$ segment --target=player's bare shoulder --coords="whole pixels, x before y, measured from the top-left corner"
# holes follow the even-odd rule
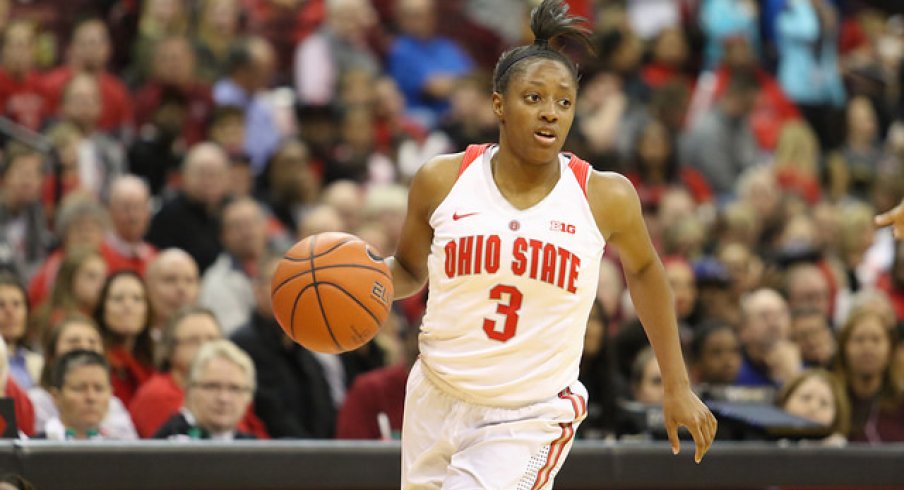
[[[418,199],[428,217],[450,192],[458,176],[464,153],[438,155],[427,162],[417,171],[411,183],[410,192],[414,198]]]
[[[640,202],[633,184],[623,175],[613,172],[592,171],[588,183],[587,196],[597,224],[604,237],[608,239],[612,233],[628,228],[634,220],[642,219]]]

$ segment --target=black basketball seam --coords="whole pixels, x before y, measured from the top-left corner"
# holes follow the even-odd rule
[[[340,285],[335,283],[329,282],[321,282],[320,284],[332,286],[339,290],[358,304],[368,315],[372,317],[377,326],[380,327],[382,323],[372,311],[356,297]]]
[[[313,253],[317,236],[312,236],[310,243],[310,250],[309,255],[311,259],[311,278],[319,308],[324,324],[331,338],[336,346],[341,351],[345,350],[343,348],[335,336],[330,325],[324,308],[319,290],[319,284],[317,281],[315,272],[316,270]],[[338,247],[341,243],[335,246]]]
[[[300,298],[306,290],[314,286],[314,283],[311,283],[302,288],[298,293],[293,303],[291,312],[290,317],[290,326],[292,338],[295,339],[296,335],[295,330],[295,314],[297,307]]]
[[[293,257],[288,255],[284,255],[283,258],[289,261],[296,262],[302,262],[312,260],[315,258],[328,254],[345,244],[356,240],[353,238],[349,238],[335,244],[330,248],[317,254],[313,254],[306,257]],[[313,253],[313,243],[316,239],[312,237],[311,242],[311,250]]]
[[[346,263],[338,264],[317,267],[318,270],[322,270],[329,269],[346,267],[370,270],[379,273],[388,279],[390,279],[390,275],[377,267]],[[272,290],[274,294],[283,286],[289,282],[297,278],[307,274],[312,274],[313,268],[312,269],[294,274],[285,279]]]

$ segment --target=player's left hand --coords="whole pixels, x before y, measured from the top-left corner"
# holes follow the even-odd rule
[[[680,451],[680,443],[678,435],[678,426],[684,426],[688,429],[694,440],[696,448],[694,459],[696,463],[700,463],[703,457],[711,446],[717,431],[717,423],[716,419],[707,406],[688,387],[672,393],[666,393],[663,403],[663,412],[667,431],[673,453],[677,455]]]

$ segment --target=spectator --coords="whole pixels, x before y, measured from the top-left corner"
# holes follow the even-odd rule
[[[192,360],[200,348],[211,341],[222,338],[220,326],[211,311],[197,306],[188,306],[178,311],[171,317],[163,331],[161,342],[156,353],[158,372],[139,388],[130,404],[129,409],[139,435],[143,438],[149,438],[155,434],[166,421],[182,407]]]
[[[64,95],[64,88],[76,74],[82,73],[96,79],[99,94],[98,105],[99,114],[96,121],[97,127],[102,130],[116,133],[130,128],[132,124],[132,109],[128,90],[119,78],[106,70],[111,52],[111,48],[108,30],[103,21],[97,18],[87,18],[74,25],[71,41],[67,48],[66,64],[52,70],[45,75],[44,80],[47,92],[53,99],[51,106],[56,108],[60,97]]]
[[[756,1],[751,0],[703,0],[699,10],[701,28],[706,37],[706,43],[704,47],[704,68],[710,69],[716,66],[724,57],[724,49],[726,42],[735,37],[743,38],[755,51],[759,51],[759,8]]]
[[[55,363],[51,373],[51,394],[59,411],[59,416],[49,419],[44,427],[44,431],[35,436],[40,439],[57,440],[94,440],[108,438],[101,430],[101,423],[106,417],[112,392],[109,365],[102,354],[88,350],[73,350],[61,356]]]
[[[48,333],[54,330],[59,321],[70,314],[77,313],[90,316],[97,306],[102,288],[108,272],[107,264],[100,253],[89,248],[78,248],[67,253],[60,266],[49,300],[34,310],[29,328],[28,339],[34,345],[40,345]]]
[[[132,45],[132,59],[131,76],[133,85],[137,85],[146,79],[152,70],[153,54],[159,44],[169,36],[184,35],[187,31],[189,22],[186,10],[188,6],[177,0],[145,0],[142,5],[138,28],[138,35]]]
[[[840,28],[839,12],[830,0],[788,0],[779,13],[776,22],[778,53],[777,77],[784,91],[797,106],[816,133],[823,149],[835,148],[841,140],[839,129],[840,108],[844,105],[845,93],[838,67],[838,43]]]
[[[108,197],[110,182],[117,176],[126,171],[125,150],[119,140],[112,137],[98,129],[98,118],[103,108],[103,102],[98,81],[94,76],[86,73],[77,73],[70,78],[63,87],[62,100],[59,110],[59,121],[73,124],[80,132],[82,137],[78,147],[77,170],[78,188],[88,192],[101,200]]]
[[[178,186],[178,169],[184,158],[187,149],[182,134],[189,116],[190,107],[188,99],[178,89],[164,88],[157,92],[146,97],[153,97],[154,102],[150,113],[140,127],[136,139],[128,149],[129,171],[147,182],[151,193],[156,197],[164,197],[175,191]]]
[[[323,178],[325,183],[329,184],[338,180],[352,180],[368,187],[376,187],[392,184],[396,178],[396,171],[393,162],[386,156],[376,151],[374,115],[373,110],[367,106],[354,106],[346,109],[341,116],[340,127],[341,141],[336,145],[334,157],[330,163],[324,168]]]
[[[149,308],[146,289],[140,277],[132,271],[119,271],[109,276],[101,293],[100,300],[93,316],[100,327],[104,341],[106,354],[110,366],[113,394],[128,406],[139,387],[153,375],[152,352],[152,342],[148,327]]]
[[[9,375],[9,369],[8,352],[6,344],[1,335],[0,338],[0,397],[7,397],[13,399],[14,411],[20,435],[30,436],[34,434],[33,430],[35,417],[34,408],[25,391],[19,388],[15,381]]]
[[[143,276],[148,264],[157,253],[156,247],[143,240],[150,221],[151,206],[149,190],[144,181],[132,175],[125,175],[111,182],[110,194],[107,207],[113,226],[104,239],[109,252],[108,257],[109,271],[132,270]]]
[[[178,134],[185,145],[193,145],[206,139],[207,131],[214,105],[210,85],[197,81],[195,55],[189,38],[181,35],[170,35],[161,39],[154,45],[151,69],[145,83],[138,88],[135,94],[135,112],[136,124],[140,127],[152,121],[158,106],[166,93],[172,91],[182,96],[185,102],[185,111],[183,123],[179,128]]]
[[[742,361],[740,342],[734,327],[724,323],[712,322],[701,327],[695,334],[689,350],[691,365],[692,380],[695,385],[716,386],[725,386],[733,384],[739,373]]]
[[[254,411],[264,423],[269,434],[275,438],[331,438],[334,432],[336,415],[324,369],[312,353],[290,339],[274,318],[270,298],[270,285],[279,257],[269,257],[264,259],[254,282],[254,291],[256,306],[247,324],[232,334],[232,340],[252,357],[257,370],[257,390],[254,400]]]
[[[11,143],[6,146],[3,157],[3,165],[0,171],[0,227],[0,263],[5,263],[14,268],[19,276],[26,280],[32,277],[45,258],[52,239],[41,203],[40,190],[43,177],[43,160],[40,154],[19,144]]]
[[[103,343],[98,326],[91,318],[77,313],[71,313],[56,324],[48,333],[43,342],[45,361],[39,384],[28,390],[28,396],[35,408],[35,423],[34,431],[38,433],[51,431],[47,425],[50,420],[59,417],[59,412],[52,396],[52,368],[60,357],[69,352],[77,350],[88,350],[103,355]],[[106,438],[122,440],[132,440],[137,439],[136,429],[126,408],[115,395],[110,397],[106,413],[99,426],[100,431]]]
[[[167,324],[176,311],[187,306],[196,304],[198,299],[200,282],[198,268],[193,258],[183,250],[176,248],[170,248],[162,251],[150,262],[147,269],[146,280],[149,301],[151,308],[151,336],[157,344],[161,339],[163,326]]]
[[[592,439],[610,438],[615,432],[615,401],[617,396],[624,387],[624,380],[617,377],[615,369],[615,359],[610,331],[610,321],[601,302],[597,300],[593,303],[585,332],[583,354],[580,367],[579,378],[588,391],[588,417],[577,430],[581,438]]]
[[[821,441],[824,444],[838,446],[846,444],[846,436],[849,430],[851,406],[842,384],[829,372],[822,369],[810,369],[802,372],[787,382],[777,394],[777,405],[789,413],[816,423],[831,430],[831,435]]]
[[[267,248],[266,222],[262,207],[252,198],[247,197],[236,200],[226,205],[223,211],[221,240],[224,249],[212,266],[205,272],[202,278],[199,301],[214,312],[222,327],[224,335],[228,336],[247,321],[254,309],[253,278],[257,273],[257,267]]]
[[[386,60],[387,70],[396,81],[405,97],[408,113],[421,122],[422,126],[429,128],[435,127],[449,107],[449,97],[455,87],[457,79],[469,73],[473,67],[473,60],[454,42],[436,33],[436,6],[434,0],[398,0],[395,4],[395,19],[400,32],[391,47]]]
[[[190,148],[183,164],[182,175],[182,190],[176,197],[165,202],[159,211],[153,216],[147,238],[148,242],[161,249],[173,247],[181,248],[191,255],[203,273],[215,260],[221,250],[220,239],[220,214],[226,197],[229,165],[228,155],[219,147],[212,143],[201,143]],[[191,233],[184,232],[192,229]]]
[[[35,68],[36,42],[36,26],[29,22],[20,20],[11,22],[3,31],[2,57],[0,55],[0,113],[18,123],[33,131],[41,130],[46,119],[51,115],[49,99],[41,81],[41,77]]]
[[[264,177],[265,187],[263,200],[270,208],[275,216],[288,230],[297,230],[303,218],[317,202],[321,192],[322,181],[319,173],[314,170],[307,145],[296,139],[287,139],[279,147],[269,161]]]
[[[825,274],[818,266],[808,263],[800,263],[790,267],[784,274],[784,293],[791,311],[802,310],[814,310],[830,321],[834,316],[833,304],[834,300],[831,295],[829,284]]]
[[[216,440],[255,439],[254,435],[240,431],[238,425],[252,401],[255,390],[255,366],[247,354],[227,340],[214,340],[201,347],[192,362],[187,382],[184,407],[167,421],[153,436],[159,439],[209,439]]]
[[[197,26],[194,38],[198,79],[209,85],[227,75],[229,54],[240,41],[240,24],[242,13],[242,8],[240,0],[205,0],[200,3]]]
[[[229,57],[228,74],[213,85],[213,97],[217,106],[227,105],[240,107],[246,111],[246,128],[245,151],[251,158],[254,175],[260,175],[268,159],[276,150],[282,138],[276,119],[276,109],[272,102],[265,94],[272,81],[276,61],[272,46],[264,39],[255,37],[243,40],[231,50]]]
[[[799,348],[789,339],[790,319],[787,303],[775,290],[768,288],[761,288],[747,295],[741,302],[743,315],[739,333],[742,346],[743,360],[740,371],[734,383],[745,386],[780,386],[802,369]]]
[[[804,308],[802,309],[791,309],[790,338],[799,348],[804,365],[808,367],[829,369],[832,365],[837,349],[836,339],[828,318],[820,309]]]
[[[329,0],[325,2],[326,17],[321,27],[298,44],[295,51],[294,76],[298,99],[302,104],[321,105],[330,105],[337,102],[338,86],[350,70],[363,70],[372,77],[378,75],[381,67],[379,60],[367,44],[367,35],[377,19],[370,0]]]
[[[846,131],[844,142],[839,149],[828,156],[828,185],[835,199],[853,198],[871,203],[880,170],[880,164],[884,154],[879,136],[879,123],[875,108],[870,100],[863,96],[856,96],[847,101],[846,114]]]
[[[702,115],[683,136],[680,142],[680,160],[700,172],[712,188],[718,198],[722,199],[733,191],[737,179],[747,169],[757,163],[759,150],[748,121],[748,115],[754,104],[758,91],[758,83],[753,77],[736,74],[713,110]]]
[[[103,244],[104,237],[109,226],[109,217],[105,209],[90,197],[82,194],[71,194],[63,202],[55,222],[55,233],[61,245],[45,260],[31,278],[28,287],[29,303],[36,307],[41,305],[47,298],[57,277],[60,265],[67,251],[84,248],[100,251],[105,256]]]
[[[31,350],[26,344],[26,331],[29,309],[25,290],[18,278],[4,271],[0,276],[0,336],[5,341],[10,378],[22,389],[27,390],[37,383],[43,363],[43,359],[41,355]]]
[[[864,310],[852,314],[840,329],[838,336],[839,352],[835,365],[835,372],[844,382],[851,402],[850,441],[874,444],[885,442],[904,441],[904,406],[900,400],[900,395],[891,374],[891,356],[897,340],[895,331],[883,316],[872,311]]]

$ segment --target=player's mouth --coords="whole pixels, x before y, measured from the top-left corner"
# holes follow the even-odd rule
[[[543,146],[551,146],[555,144],[557,140],[556,132],[552,129],[548,128],[542,128],[535,130],[534,135],[535,140],[539,142]]]

